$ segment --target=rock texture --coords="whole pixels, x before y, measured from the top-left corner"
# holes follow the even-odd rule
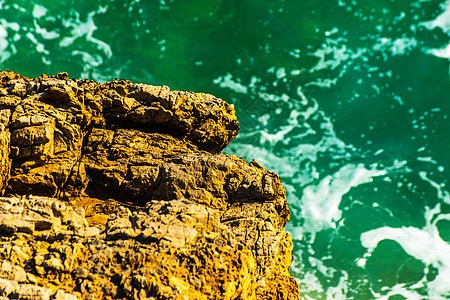
[[[102,83],[86,80],[70,80],[65,72],[50,77],[28,78],[13,72],[0,72],[0,197],[0,250],[0,299],[299,299],[297,283],[288,273],[292,258],[292,239],[284,230],[290,215],[280,177],[255,161],[248,163],[235,156],[219,154],[237,134],[239,129],[233,106],[209,94],[173,91],[166,87],[136,84],[123,80]]]

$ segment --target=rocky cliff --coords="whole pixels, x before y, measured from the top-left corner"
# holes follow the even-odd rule
[[[70,80],[65,72],[49,77],[29,78],[9,71],[0,72],[0,196],[0,299],[298,299],[298,283],[288,274],[292,258],[292,239],[284,230],[290,214],[283,187],[278,176],[255,161],[249,163],[237,157],[219,153],[237,135],[239,128],[233,106],[211,95],[171,90],[167,87],[136,84],[121,79],[102,84],[87,80]]]

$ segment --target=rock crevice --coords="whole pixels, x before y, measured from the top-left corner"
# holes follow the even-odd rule
[[[106,83],[70,79],[66,73],[30,78],[8,71],[2,71],[0,79],[0,297],[37,299],[298,299],[298,283],[288,274],[292,258],[292,239],[284,229],[290,215],[283,186],[278,175],[266,169],[256,161],[249,163],[237,157],[220,153],[238,133],[239,129],[233,106],[209,94],[170,90],[166,85],[160,87],[117,80]]]

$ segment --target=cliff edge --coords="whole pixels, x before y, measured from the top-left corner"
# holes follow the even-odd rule
[[[292,239],[284,229],[290,215],[284,189],[278,176],[255,161],[249,163],[237,157],[220,153],[238,133],[239,127],[233,106],[211,95],[181,91],[172,91],[167,87],[132,83],[126,80],[116,80],[106,83],[69,79],[67,73],[30,78],[8,71],[2,71],[0,79],[0,299],[298,299],[298,285],[289,273],[292,256]]]

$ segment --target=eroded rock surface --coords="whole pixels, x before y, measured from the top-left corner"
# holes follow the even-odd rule
[[[278,176],[255,161],[248,163],[234,156],[219,153],[237,135],[239,128],[233,106],[209,94],[172,91],[166,86],[159,87],[119,80],[106,83],[69,79],[66,73],[30,79],[13,72],[0,72],[0,197],[0,250],[0,298],[39,299],[298,299],[298,283],[288,274],[292,258],[292,239],[284,230],[290,214],[286,201],[285,191]]]

